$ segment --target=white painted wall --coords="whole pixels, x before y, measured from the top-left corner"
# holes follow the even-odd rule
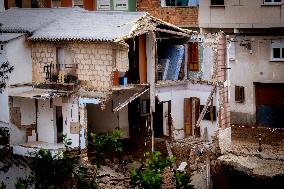
[[[38,118],[37,122],[38,140],[39,141],[50,143],[54,143],[56,142],[55,133],[55,128],[53,124],[53,120],[56,118],[53,118],[53,108],[54,107],[50,108],[50,101],[48,100],[38,100]]]
[[[232,112],[240,112],[245,113],[254,117],[255,113],[255,91],[254,87],[253,82],[274,83],[284,83],[284,62],[271,62],[271,39],[281,38],[281,36],[276,37],[262,36],[250,36],[248,37],[237,37],[238,43],[237,41],[235,46],[236,54],[236,58],[234,61],[230,61],[230,68],[231,66],[230,77],[231,82],[230,93],[231,96],[230,101],[230,108]],[[245,103],[239,103],[235,102],[235,85],[245,86]],[[253,39],[252,46],[252,54],[249,50],[242,46],[240,46],[240,41],[245,40],[250,40]]]
[[[218,7],[210,6],[211,0],[203,0],[199,2],[199,16],[198,14],[199,21],[199,27],[204,28],[256,28],[279,27],[284,27],[284,7],[280,5],[272,6],[263,6],[263,0],[225,0],[225,7]]]
[[[113,112],[112,109],[116,107],[121,103],[122,103],[126,100],[131,96],[133,92],[132,93],[124,92],[120,92],[119,95],[113,95],[112,97],[113,103],[111,100],[107,102],[106,107],[107,108],[103,111],[101,110],[100,105],[90,105],[92,104],[87,105],[88,115],[88,129],[98,134],[108,132],[113,130],[116,128],[120,128],[123,132],[123,137],[128,139],[129,135],[129,131],[128,112],[128,106],[126,106],[118,111],[119,112]]]
[[[97,133],[97,134],[102,133],[110,132],[116,128],[120,128],[123,132],[123,137],[129,137],[129,133],[128,112],[128,108],[127,106],[123,108],[118,112],[114,113],[112,110],[112,104],[110,100],[106,105],[106,110],[102,111],[100,107],[100,105],[89,105],[87,106],[88,114],[88,123],[89,131]]]
[[[67,138],[70,138],[72,142],[71,147],[79,147],[79,134],[71,134],[70,131],[70,122],[79,122],[79,113],[78,100],[72,97],[68,99],[68,102],[62,102],[62,106],[63,122],[63,133],[67,134]]]
[[[173,126],[175,130],[173,131],[175,140],[176,139],[183,139],[184,137],[184,98],[196,97],[200,98],[200,103],[201,105],[205,105],[207,99],[212,89],[212,86],[206,85],[192,84],[190,84],[187,86],[165,87],[156,89],[156,94],[158,97],[159,101],[166,101],[171,100],[172,106],[172,114],[171,112],[173,122]],[[218,128],[216,120],[215,122],[214,120],[213,125],[211,121],[202,120],[201,125],[201,136],[203,137],[204,128],[207,127],[208,133],[209,137],[210,136],[214,135],[214,133]],[[213,105],[218,109],[217,99],[216,98],[216,93],[214,96]]]
[[[5,11],[4,0],[0,0],[0,12],[1,12]]]
[[[0,122],[9,123],[9,113],[8,98],[8,91],[6,88],[1,95],[0,93]]]
[[[10,76],[9,82],[8,83],[9,85],[26,82],[27,83],[31,83],[32,81],[32,64],[31,53],[31,49],[27,42],[26,41],[26,36],[22,36],[17,39],[14,39],[8,42],[5,46],[8,60],[11,66],[14,66],[14,69]]]

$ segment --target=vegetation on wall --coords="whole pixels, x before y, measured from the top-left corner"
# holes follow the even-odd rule
[[[2,93],[6,86],[6,83],[9,77],[9,75],[14,69],[14,67],[12,66],[10,66],[9,62],[5,62],[1,64],[0,67],[0,94]]]

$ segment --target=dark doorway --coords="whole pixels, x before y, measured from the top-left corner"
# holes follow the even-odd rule
[[[163,103],[159,103],[157,99],[156,101],[155,104],[155,112],[153,112],[153,120],[154,136],[157,137],[162,137],[163,135]]]
[[[255,83],[256,108],[256,122],[258,126],[276,128],[284,128],[284,84],[282,83],[277,84],[265,83]]]
[[[139,137],[141,135],[140,120],[140,98],[137,98],[130,103],[129,103],[128,107],[128,111],[129,129],[129,133],[130,137]]]
[[[57,143],[62,143],[63,141],[62,135],[63,131],[63,122],[62,107],[60,106],[56,106],[56,119],[57,135]]]

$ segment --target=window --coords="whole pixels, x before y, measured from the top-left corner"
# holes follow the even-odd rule
[[[128,0],[114,0],[113,3],[114,3],[113,8],[114,6],[114,10],[128,10]]]
[[[211,5],[224,5],[224,0],[211,0]]]
[[[262,3],[267,4],[281,4],[281,0],[264,0],[264,2]]]
[[[236,47],[235,42],[231,42],[229,48],[228,53],[229,51],[229,60],[232,61],[236,59],[236,54],[235,50],[236,52]]]
[[[199,58],[198,54],[199,56],[198,43],[196,42],[192,42],[188,43],[188,67],[189,71],[199,71]]]
[[[274,61],[284,61],[284,42],[272,42],[271,49],[271,60]]]
[[[245,101],[245,91],[243,86],[235,86],[235,101],[241,103]]]
[[[216,121],[216,106],[209,105],[207,108],[207,109],[203,118],[203,120],[207,120]],[[204,107],[204,105],[200,105],[200,112],[202,112]]]
[[[173,6],[197,6],[198,4],[198,0],[161,0],[161,5],[162,7]]]
[[[97,10],[111,10],[110,1],[111,0],[97,0]]]
[[[21,8],[22,8],[22,0],[15,0],[15,6]]]
[[[38,8],[38,0],[31,0],[31,8]]]

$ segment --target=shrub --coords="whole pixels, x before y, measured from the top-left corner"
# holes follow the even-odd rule
[[[191,181],[190,176],[189,174],[185,172],[181,172],[177,171],[175,174],[176,184],[176,188],[179,189],[194,189],[194,187],[195,186],[191,185]]]
[[[122,150],[122,143],[118,140],[121,139],[123,133],[122,132],[120,129],[116,129],[109,133],[108,133],[104,135],[98,135],[94,133],[91,133],[90,135],[92,143],[90,143],[94,145],[96,152],[96,157],[97,163],[101,163],[101,162],[104,158],[105,154],[115,151],[116,152],[121,152]]]
[[[162,158],[160,152],[156,152],[152,153],[147,152],[146,155],[147,159],[144,163],[141,169],[137,170],[138,169],[133,169],[130,174],[131,182],[131,186],[146,189],[160,189],[163,182],[162,180],[162,176],[161,172],[167,167],[172,165],[173,158]]]

